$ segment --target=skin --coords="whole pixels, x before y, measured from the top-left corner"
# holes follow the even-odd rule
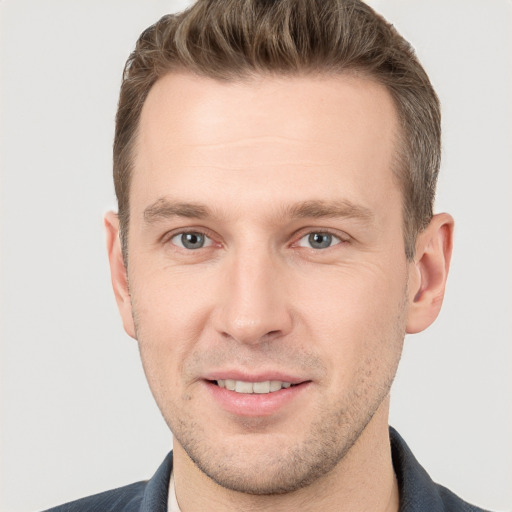
[[[399,362],[405,333],[423,331],[436,317],[441,306],[451,252],[453,219],[447,214],[436,215],[417,239],[415,261],[405,258],[400,187],[391,171],[398,123],[393,102],[385,88],[366,78],[346,75],[334,77],[256,77],[244,82],[220,82],[185,74],[169,74],[154,85],[143,108],[134,161],[128,245],[128,270],[124,265],[119,241],[117,216],[112,212],[106,215],[107,241],[115,293],[126,332],[138,340],[142,361],[151,390],[174,436],[174,470],[177,498],[183,512],[199,510],[358,510],[398,510],[398,493],[391,460],[388,431],[389,390]],[[252,380],[279,373],[300,382],[291,398],[267,414],[256,408],[254,414],[227,411],[212,394],[211,378],[232,372]],[[183,233],[204,233],[206,244],[196,250],[180,246]],[[311,245],[311,233],[329,242],[326,248]]]

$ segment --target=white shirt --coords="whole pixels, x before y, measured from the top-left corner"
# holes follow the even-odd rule
[[[169,484],[168,499],[168,512],[181,512],[177,501],[175,487],[174,477],[174,473],[172,470]]]

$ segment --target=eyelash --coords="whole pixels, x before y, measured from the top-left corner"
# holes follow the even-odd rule
[[[312,250],[316,252],[327,250],[339,245],[345,244],[349,242],[348,236],[343,236],[339,233],[335,233],[328,229],[322,228],[324,229],[316,229],[302,230],[298,239],[295,235],[293,239],[297,240],[291,244],[291,247],[301,247]],[[208,248],[215,244],[214,238],[207,232],[203,229],[196,229],[193,228],[168,234],[164,239],[164,243],[170,243],[180,250],[184,250],[190,252]],[[183,235],[199,235],[204,237],[207,244],[197,248],[188,248],[183,245],[183,243],[179,244],[172,241],[178,237],[183,237]],[[326,247],[317,248],[309,246],[303,245],[299,242],[313,235],[319,235],[332,237],[332,243]]]
[[[189,229],[181,231],[168,234],[168,236],[164,237],[164,243],[170,243],[176,247],[180,249],[188,251],[192,251],[210,247],[214,245],[214,241],[212,236],[211,236],[202,229]],[[184,244],[179,245],[172,240],[178,237],[182,237],[185,235],[199,235],[204,237],[207,244],[200,247],[196,249],[190,249],[182,245]]]
[[[305,233],[300,237],[296,243],[299,247],[303,247],[317,251],[326,250],[333,247],[347,242],[347,240],[343,239],[339,234],[335,234],[329,230],[322,229],[324,230],[312,230]],[[300,244],[301,241],[308,238],[313,235],[319,235],[331,237],[333,243],[328,246],[320,248],[315,248],[310,246],[305,246]],[[311,243],[310,239],[308,243]]]

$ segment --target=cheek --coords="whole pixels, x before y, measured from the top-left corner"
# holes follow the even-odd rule
[[[297,316],[301,318],[308,332],[306,337],[312,337],[333,370],[332,374],[345,380],[350,380],[360,367],[392,366],[401,350],[405,327],[404,302],[406,290],[406,280],[404,273],[369,265],[356,270],[344,269],[334,269],[322,276],[318,275],[302,279],[302,284],[296,289],[301,290],[297,298]]]
[[[159,272],[139,273],[134,269],[134,274],[138,278],[131,281],[130,286],[133,313],[137,339],[145,372],[155,394],[155,387],[172,384],[174,389],[179,389],[179,376],[184,363],[197,346],[209,318],[210,306],[207,299],[208,294],[200,281],[187,274],[165,270]]]
[[[406,271],[396,268],[367,264],[361,265],[356,268],[347,268],[337,267],[304,273],[296,279],[297,284],[295,288],[296,303],[306,317],[311,316],[322,320],[322,325],[341,326],[349,327],[353,325],[363,329],[366,324],[370,325],[396,321],[397,306],[402,304],[406,287]]]
[[[130,280],[130,290],[136,323],[140,332],[146,335],[150,335],[153,343],[164,342],[175,337],[193,337],[193,333],[198,331],[207,312],[207,295],[206,284],[208,280],[204,279],[200,272],[183,271],[176,268],[163,266],[159,268],[154,264],[148,264],[145,272],[134,266],[133,271],[134,278]]]

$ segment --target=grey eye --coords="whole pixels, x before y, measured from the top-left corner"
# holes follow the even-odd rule
[[[211,245],[212,241],[206,236],[202,233],[196,232],[186,232],[175,235],[171,238],[171,242],[179,247],[191,250],[199,249],[207,246]]]
[[[308,234],[301,238],[299,242],[299,246],[303,247],[307,247],[315,249],[324,249],[340,243],[341,239],[329,233],[323,232],[314,232]]]

